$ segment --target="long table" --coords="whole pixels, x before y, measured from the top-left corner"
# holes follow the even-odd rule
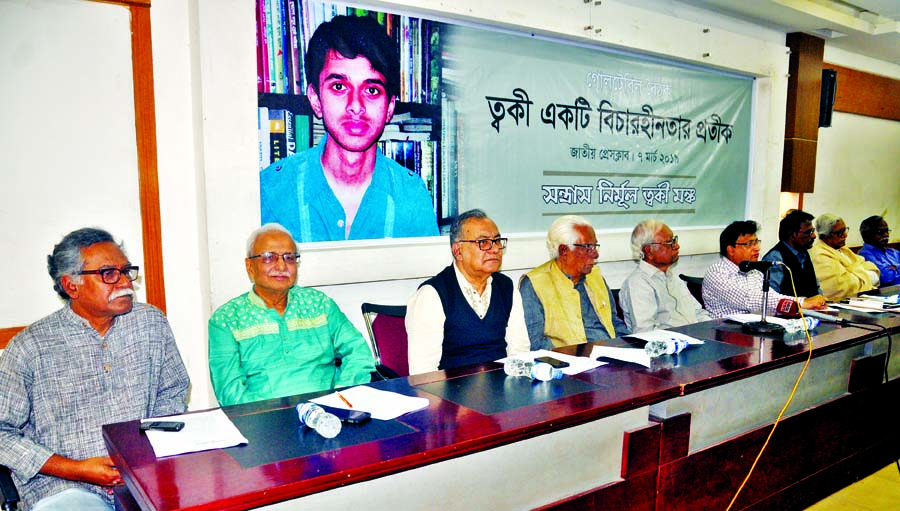
[[[319,393],[223,408],[250,441],[247,446],[156,459],[136,420],[103,426],[104,440],[127,486],[118,488],[120,508],[149,510],[225,509],[389,509],[725,509],[741,483],[808,358],[806,373],[754,473],[732,509],[791,509],[808,504],[897,458],[899,442],[891,438],[885,406],[895,405],[899,384],[895,372],[884,382],[886,336],[900,329],[900,314],[873,315],[841,312],[839,316],[862,323],[862,327],[820,324],[809,345],[804,336],[748,335],[736,324],[718,320],[675,329],[707,342],[680,354],[655,360],[651,368],[616,362],[559,381],[535,383],[505,377],[499,364],[491,363],[373,383],[373,387],[428,399],[428,407],[391,421],[371,421],[362,426],[346,426],[338,437],[328,441],[299,426],[293,406]],[[589,355],[593,343],[560,349],[572,355]],[[640,346],[627,338],[602,341],[611,346]],[[896,369],[899,355],[892,351],[890,366]]]

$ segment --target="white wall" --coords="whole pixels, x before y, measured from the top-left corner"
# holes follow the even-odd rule
[[[804,209],[817,216],[827,212],[842,216],[850,229],[848,245],[861,245],[862,241],[858,228],[861,221],[871,215],[883,215],[893,230],[892,241],[900,240],[900,122],[834,111],[831,127],[819,129],[818,135],[815,192],[804,196]],[[900,79],[900,66],[852,54],[826,46],[825,61],[831,63],[893,78]],[[887,98],[883,101],[899,102],[899,97]],[[841,77],[838,73],[838,87],[841,87]]]

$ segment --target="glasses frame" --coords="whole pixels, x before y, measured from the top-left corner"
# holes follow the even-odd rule
[[[649,245],[668,245],[670,248],[677,244],[679,239],[678,235],[673,235],[673,237],[669,240],[662,242],[654,242],[646,243]]]
[[[298,265],[301,257],[300,252],[292,252],[280,253],[267,251],[251,256],[246,259],[256,259],[261,258],[264,264],[275,264],[279,258],[287,265]],[[285,257],[292,254],[296,259],[293,261],[288,261]],[[271,261],[267,261],[268,257],[272,259]]]
[[[135,281],[139,276],[139,266],[133,265],[129,265],[119,268],[112,267],[93,270],[84,270],[77,273],[77,275],[99,275],[103,283],[110,285],[113,285],[119,283],[123,275],[131,282]],[[116,275],[115,279],[111,281],[111,275]],[[133,271],[133,278],[131,275]]]
[[[747,246],[752,247],[761,245],[762,241],[761,239],[755,239],[757,240],[753,240],[746,242],[741,243],[735,242],[734,246]]]
[[[807,230],[800,230],[796,231],[796,234],[808,237],[816,234],[816,232],[815,228],[811,228]]]
[[[476,243],[480,251],[488,251],[492,249],[494,245],[499,245],[501,250],[505,250],[508,243],[508,238],[504,237],[498,237],[494,238],[487,238],[475,240],[456,240],[460,243]]]
[[[828,236],[835,236],[837,237],[842,236],[849,233],[849,227],[844,227],[843,229],[836,231],[829,232]]]
[[[594,252],[599,253],[599,249],[600,245],[599,243],[572,243],[572,247],[580,248],[588,252]]]

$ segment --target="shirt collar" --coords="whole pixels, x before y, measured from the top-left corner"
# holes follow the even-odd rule
[[[474,292],[477,295],[482,296],[484,293],[478,293],[472,284],[467,280],[465,276],[459,269],[455,261],[454,260],[453,266],[456,276],[458,282],[461,288],[467,288]],[[485,291],[491,287],[492,283],[492,276],[489,276],[486,282]]]

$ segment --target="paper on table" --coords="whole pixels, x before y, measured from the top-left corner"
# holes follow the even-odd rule
[[[755,322],[760,321],[760,314],[732,314],[725,317],[725,319],[740,323]],[[766,321],[775,324],[782,326],[787,326],[789,320],[772,316],[767,316]]]
[[[369,412],[372,418],[383,420],[390,420],[410,412],[426,408],[430,402],[425,398],[408,396],[393,392],[379,390],[363,385],[339,390],[341,395],[352,404],[352,408],[347,406],[337,393],[334,393],[310,400],[312,402],[343,409],[351,409]]]
[[[220,408],[212,411],[180,415],[154,419],[145,419],[140,422],[167,421],[183,421],[185,425],[181,431],[173,432],[150,430],[145,432],[157,457],[159,458],[178,454],[230,447],[249,442]]]
[[[649,368],[651,367],[651,358],[644,349],[636,348],[630,348],[614,347],[595,345],[591,352],[591,358],[604,357],[611,358],[628,362],[639,364]]]
[[[851,300],[850,304],[835,303],[831,306],[858,312],[863,312],[879,314],[890,311],[890,309],[885,309],[877,302],[872,302],[872,305],[865,304],[862,300],[857,301],[855,300]]]
[[[691,345],[695,345],[704,344],[704,341],[686,335],[681,333],[672,331],[658,329],[650,331],[625,335],[624,337],[629,337],[636,338],[647,341],[661,340],[667,342],[675,340],[681,340],[686,342]]]
[[[534,361],[535,358],[546,356],[570,363],[569,367],[561,368],[562,374],[571,375],[576,374],[604,365],[605,362],[597,361],[587,357],[580,357],[556,352],[548,350],[538,350],[525,353],[516,354],[513,358],[517,358],[527,361]],[[502,364],[510,357],[506,357],[495,361]]]

